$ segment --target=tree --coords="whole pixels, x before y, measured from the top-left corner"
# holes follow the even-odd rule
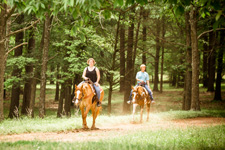
[[[47,12],[45,15],[44,30],[44,41],[43,45],[42,60],[41,78],[40,89],[40,95],[39,112],[39,116],[40,118],[44,118],[45,112],[45,98],[46,82],[46,73],[47,69],[48,55],[50,39],[50,33],[52,18]]]
[[[191,106],[192,88],[192,82],[190,82],[192,79],[192,65],[191,67],[192,61],[192,56],[191,39],[191,34],[190,23],[189,24],[190,17],[189,12],[188,10],[185,14],[185,19],[186,35],[186,65],[187,63],[186,68],[185,80],[184,91],[184,95],[182,109],[185,110],[190,110]]]
[[[198,48],[197,31],[197,9],[196,7],[192,5],[191,7],[190,16],[190,21],[191,33],[191,37],[192,55],[192,98],[191,109],[194,110],[200,110],[199,93],[199,52]]]
[[[158,88],[159,76],[158,78],[159,70],[159,59],[160,55],[159,57],[160,49],[160,40],[159,40],[161,28],[160,27],[160,23],[161,25],[160,19],[156,19],[156,40],[155,38],[156,46],[156,50],[155,63],[154,68],[155,66],[154,82],[154,86],[153,90],[155,91],[159,91]]]
[[[128,106],[127,101],[129,97],[131,89],[133,74],[132,60],[133,52],[134,35],[134,14],[135,10],[133,7],[129,16],[130,25],[128,29],[128,37],[127,54],[126,68],[125,81],[125,91],[124,98],[123,111],[126,112],[129,110],[129,104]]]
[[[33,79],[32,74],[34,70],[33,69],[33,63],[30,63],[26,65],[25,68],[27,78],[25,80],[24,92],[22,93],[24,93],[23,97],[23,101],[21,113],[22,114],[28,115],[26,114],[30,113],[32,116],[32,113],[33,109],[30,109],[30,101],[32,98],[31,99],[32,93],[31,94],[32,90],[32,83]],[[35,45],[34,28],[31,28],[29,31],[29,38],[28,42],[27,53],[28,57],[32,57],[34,53]]]
[[[218,60],[217,67],[217,73],[216,84],[216,88],[215,92],[214,99],[215,100],[221,101],[222,100],[221,93],[221,83],[222,79],[223,63],[224,65],[223,60],[224,47],[225,43],[224,45],[224,40],[225,32],[223,31],[221,31],[220,34],[220,46],[218,54],[218,58],[217,62]]]
[[[125,26],[124,24],[125,14],[122,14],[121,17],[120,32],[120,92],[123,92],[124,91],[125,83]]]
[[[14,82],[12,89],[10,109],[9,116],[9,118],[18,117],[19,117],[19,107],[20,91],[20,81],[16,82]],[[23,41],[24,36],[23,32],[20,32],[16,34],[15,41],[15,45],[19,45],[24,42]],[[13,76],[17,78],[21,78],[21,74],[22,70],[19,66],[14,66],[13,72],[12,75]],[[23,47],[21,46],[15,50],[14,57],[18,57],[22,55],[22,51]],[[24,15],[20,15],[17,19],[16,21],[18,25],[21,25],[23,23],[24,19]]]

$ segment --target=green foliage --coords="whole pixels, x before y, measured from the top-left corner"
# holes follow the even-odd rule
[[[20,57],[12,58],[8,59],[7,62],[7,67],[12,67],[16,66],[17,68],[21,69],[25,68],[25,65],[29,64],[33,64],[37,62],[38,61],[33,58],[26,57],[22,56],[18,56]]]

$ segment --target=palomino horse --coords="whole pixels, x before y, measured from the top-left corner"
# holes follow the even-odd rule
[[[151,104],[149,96],[147,91],[144,87],[140,86],[136,86],[138,87],[133,88],[135,87],[132,87],[133,90],[132,95],[133,111],[133,123],[134,121],[134,116],[136,109],[136,108],[139,104],[141,108],[140,118],[140,122],[142,122],[142,119],[144,106],[146,103],[147,113],[147,121],[149,120],[150,104]]]
[[[92,102],[92,100],[94,96],[93,87],[92,89],[91,85],[85,82],[80,86],[76,86],[75,84],[75,98],[74,96],[75,101],[75,105],[78,106],[78,103],[82,114],[83,126],[84,129],[88,129],[87,123],[86,120],[87,115],[90,109],[91,109],[93,118],[93,123],[91,129],[98,129],[95,126],[95,121],[99,112],[101,107],[97,107],[96,104],[97,103],[96,101]],[[102,102],[104,96],[104,92],[102,89],[101,92],[100,101]]]

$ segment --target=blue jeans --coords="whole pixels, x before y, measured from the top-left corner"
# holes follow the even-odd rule
[[[96,92],[98,99],[99,101],[100,99],[100,87],[95,85],[94,83],[93,86]],[[77,85],[79,86],[85,82],[83,80],[82,82]]]
[[[148,92],[151,100],[154,100],[152,93],[152,92],[148,87],[146,83],[144,87],[145,87],[145,88]],[[132,89],[130,93],[129,100],[133,99],[132,98],[132,94],[133,90]],[[137,87],[139,85],[137,84],[135,87]]]

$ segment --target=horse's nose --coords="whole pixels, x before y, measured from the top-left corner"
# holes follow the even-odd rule
[[[76,107],[78,105],[79,101],[77,99],[75,102]]]
[[[75,103],[75,96],[72,100],[72,103]]]

